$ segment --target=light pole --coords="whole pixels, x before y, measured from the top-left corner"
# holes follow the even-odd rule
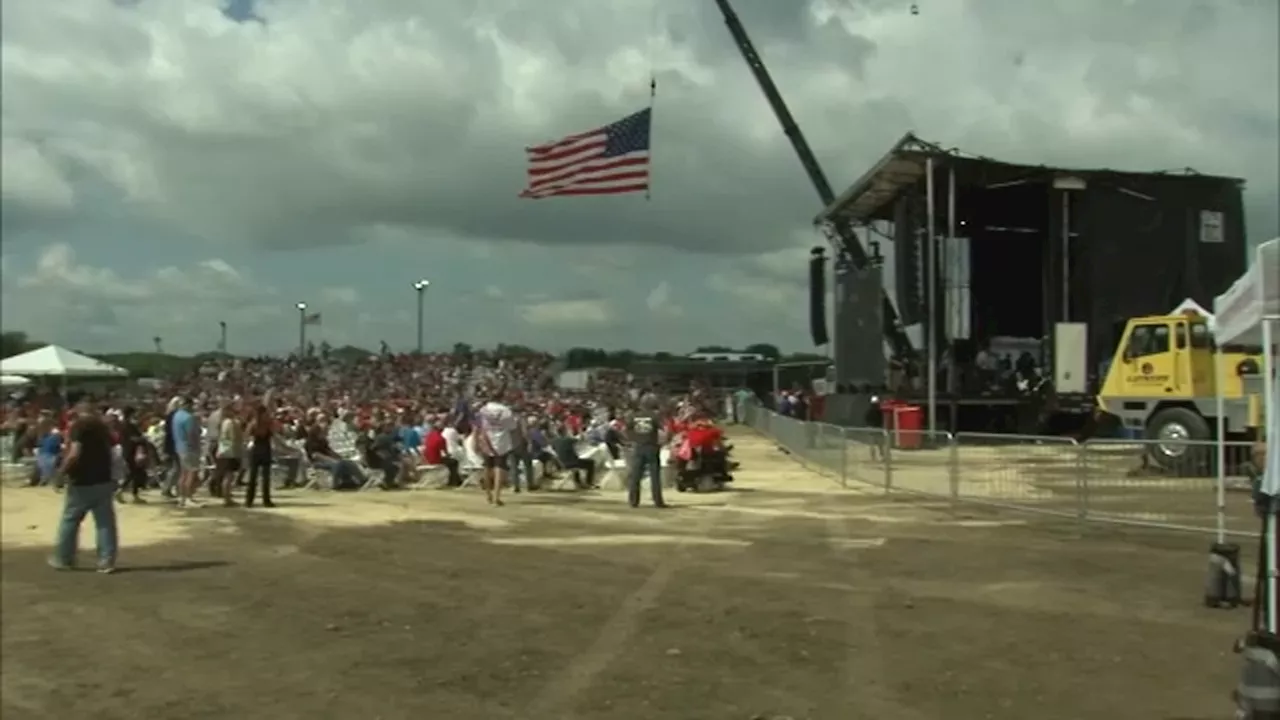
[[[307,304],[304,302],[298,302],[296,306],[299,312],[299,345],[298,356],[300,361],[305,356],[306,333],[306,314]]]
[[[417,294],[417,354],[422,355],[424,348],[424,337],[423,333],[424,321],[424,301],[425,293],[430,285],[429,281],[424,279],[413,282],[413,287]]]

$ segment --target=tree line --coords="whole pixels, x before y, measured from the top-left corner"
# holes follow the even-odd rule
[[[185,356],[156,351],[99,354],[83,353],[127,370],[132,377],[169,377],[191,371],[207,360],[229,356],[223,353],[209,352]],[[663,351],[645,352],[628,349],[610,350],[574,346],[560,356],[564,369],[575,369],[600,367],[626,369],[636,362],[679,362],[687,359],[685,355]],[[724,346],[700,346],[693,352],[713,354],[748,353],[760,355],[768,361],[811,360],[823,357],[810,353],[783,354],[775,344],[753,343],[740,350]],[[8,357],[43,347],[45,343],[38,342],[22,331],[7,331],[0,334],[0,357]],[[494,348],[483,351],[497,357],[516,357],[540,354],[536,349],[516,344],[499,344]],[[331,349],[325,346],[324,356],[344,359],[364,357],[374,353],[352,346]],[[467,343],[458,343],[452,347],[453,354],[468,358],[480,351]]]

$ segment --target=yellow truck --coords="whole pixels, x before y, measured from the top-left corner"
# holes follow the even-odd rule
[[[1207,319],[1193,312],[1176,315],[1142,317],[1129,319],[1097,398],[1097,409],[1117,417],[1123,427],[1153,441],[1146,452],[1153,464],[1166,469],[1184,467],[1196,457],[1208,457],[1208,448],[1184,442],[1215,439],[1217,424],[1217,387],[1223,388],[1225,439],[1251,440],[1262,425],[1262,357],[1258,348],[1223,347],[1219,357]]]

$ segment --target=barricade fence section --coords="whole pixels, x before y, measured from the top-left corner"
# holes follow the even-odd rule
[[[1222,532],[1233,537],[1256,537],[1260,526],[1253,509],[1249,473],[1250,442],[1225,442],[1225,472],[1220,502],[1216,443],[1212,441],[1092,439],[1082,443],[1070,438],[919,430],[842,427],[783,416],[751,403],[740,413],[742,422],[772,439],[801,461],[837,479],[843,488],[921,496],[1106,524],[1138,526],[1208,534]]]
[[[1083,444],[1085,514],[1096,521],[1209,532],[1216,531],[1220,518],[1228,535],[1255,536],[1261,525],[1253,510],[1250,481],[1247,475],[1250,443],[1224,442],[1225,456],[1224,506],[1220,516],[1218,506],[1217,443],[1212,441],[1189,441],[1093,439]]]

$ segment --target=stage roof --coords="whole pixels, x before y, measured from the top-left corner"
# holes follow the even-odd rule
[[[813,219],[816,226],[840,219],[855,223],[889,219],[889,206],[900,192],[923,179],[927,159],[932,156],[938,167],[955,166],[958,184],[969,185],[976,183],[987,185],[1033,180],[1047,180],[1049,176],[1064,175],[1085,179],[1104,175],[1112,178],[1153,177],[1206,179],[1243,184],[1243,179],[1200,174],[1189,168],[1178,171],[1138,172],[1109,169],[1077,169],[1012,163],[968,154],[956,149],[947,149],[907,133],[877,163]]]

